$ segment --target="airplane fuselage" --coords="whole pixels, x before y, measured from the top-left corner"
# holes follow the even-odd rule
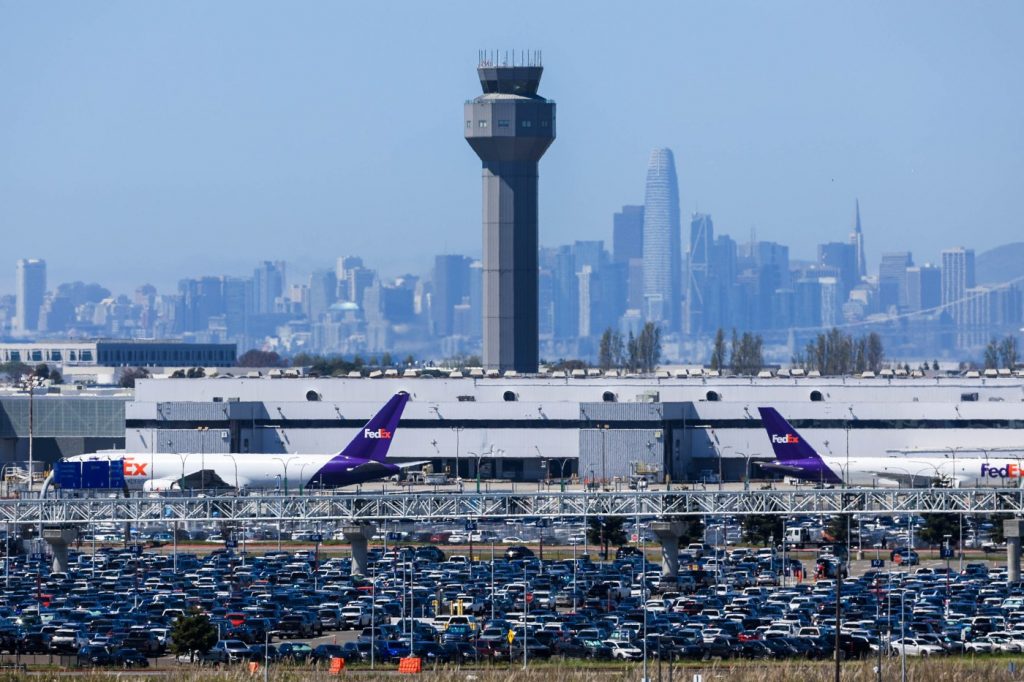
[[[934,486],[957,487],[991,487],[1008,488],[1021,487],[1024,470],[1024,451],[1020,459],[1002,458],[927,456],[862,456],[850,457],[820,456],[821,462],[827,467],[828,473],[815,469],[813,461],[792,460],[780,469],[789,475],[803,480],[825,483],[843,483],[847,485],[865,487],[925,487]],[[835,474],[833,479],[828,472]]]
[[[186,481],[185,487],[195,489],[224,486],[237,489],[288,490],[351,485],[399,474],[400,468],[393,464],[352,457],[319,454],[201,453],[125,453],[102,453],[69,457],[70,461],[106,460],[111,461],[123,460],[124,479],[129,489],[155,492],[180,489],[182,480]]]

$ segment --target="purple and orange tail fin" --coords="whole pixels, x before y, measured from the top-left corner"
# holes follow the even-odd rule
[[[381,462],[385,460],[389,448],[394,438],[397,426],[405,406],[409,399],[409,393],[400,390],[381,409],[376,415],[369,420],[353,439],[337,456],[356,458]]]

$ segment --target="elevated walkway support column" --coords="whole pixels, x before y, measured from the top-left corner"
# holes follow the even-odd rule
[[[651,523],[651,531],[658,539],[662,547],[662,555],[663,559],[662,570],[662,576],[675,578],[678,574],[679,562],[679,540],[685,530],[682,523],[678,521],[656,521]]]
[[[1020,582],[1021,572],[1021,519],[1004,520],[1004,534],[1007,545],[1007,578],[1009,583]]]
[[[53,561],[52,568],[53,572],[66,573],[69,567],[68,556],[68,546],[78,539],[78,532],[77,528],[63,528],[59,527],[45,528],[44,526],[42,533],[42,539],[50,545],[53,555]]]
[[[342,532],[344,539],[352,545],[352,560],[351,571],[352,575],[369,576],[368,563],[368,541],[373,535],[374,530],[372,526],[365,524],[353,524],[344,526]]]

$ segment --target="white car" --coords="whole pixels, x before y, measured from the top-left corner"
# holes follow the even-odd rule
[[[642,650],[627,642],[615,640],[605,640],[604,644],[610,647],[613,659],[632,660],[637,660],[642,658],[643,654]]]
[[[904,639],[896,639],[891,642],[891,648],[894,655],[919,656],[925,656],[940,655],[945,652],[941,647],[933,644],[929,644],[922,641],[910,638]]]

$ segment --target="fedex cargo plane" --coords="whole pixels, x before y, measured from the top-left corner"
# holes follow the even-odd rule
[[[824,484],[842,484],[866,487],[1021,487],[1024,459],[1006,458],[1001,459],[962,455],[956,458],[942,454],[894,456],[821,456],[773,407],[759,407],[759,412],[776,457],[774,462],[762,464],[762,468],[807,481]]]
[[[388,450],[395,436],[397,425],[409,396],[407,392],[399,392],[391,398],[375,416],[371,418],[346,447],[337,454],[304,454],[144,453],[101,453],[69,457],[68,461],[123,460],[125,482],[128,488],[156,492],[185,489],[261,489],[338,487],[391,477],[407,467],[422,463],[396,464],[386,461]]]

